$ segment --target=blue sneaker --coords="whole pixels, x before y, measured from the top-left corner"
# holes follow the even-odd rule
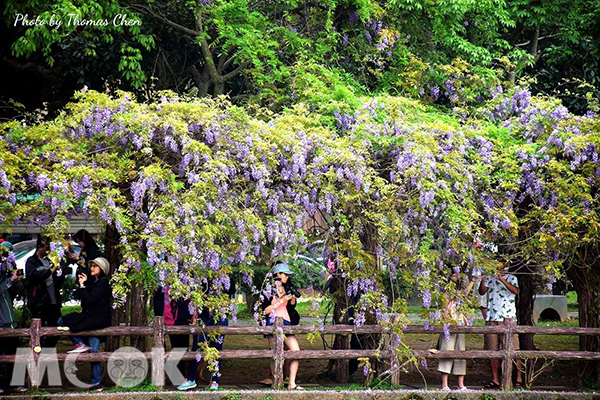
[[[197,385],[195,381],[187,381],[177,387],[177,390],[183,391],[186,390],[193,389],[197,387]]]
[[[218,390],[219,389],[219,385],[218,383],[213,381],[213,383],[212,381],[209,387],[209,390],[214,391]]]

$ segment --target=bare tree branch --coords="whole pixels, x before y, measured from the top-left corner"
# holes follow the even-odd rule
[[[539,41],[544,39],[551,38],[558,36],[560,35],[558,34],[554,34],[550,35],[544,36],[538,38],[537,40]],[[532,40],[528,40],[528,41],[514,45],[517,47],[522,47],[530,45],[531,41]]]
[[[227,74],[222,76],[223,82],[225,82],[238,75],[247,67],[248,63],[247,62],[243,62],[245,63],[240,64],[236,69],[231,72]]]
[[[224,69],[226,69],[235,59],[237,55],[235,53],[234,55],[230,57],[230,58],[226,60],[223,66]]]
[[[131,8],[143,10],[145,12],[162,21],[166,24],[190,36],[195,37],[200,36],[202,33],[199,31],[194,30],[174,22],[162,15],[158,14],[153,10],[149,7],[140,5],[137,5]]]

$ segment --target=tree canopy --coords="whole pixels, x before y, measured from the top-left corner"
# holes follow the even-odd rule
[[[78,2],[63,1],[8,1],[3,9],[8,41],[6,67],[13,71],[27,71],[47,77],[68,76],[82,86],[104,91],[106,87],[128,88],[148,99],[153,89],[172,89],[179,93],[194,93],[200,96],[230,94],[236,104],[254,102],[277,111],[295,102],[291,87],[307,65],[324,65],[341,76],[347,75],[358,89],[408,95],[441,104],[454,103],[437,94],[448,79],[457,78],[472,99],[486,95],[498,78],[513,80],[525,76],[535,77],[533,89],[542,93],[560,96],[573,111],[581,114],[598,99],[598,48],[593,38],[597,35],[598,5],[589,1],[566,2],[497,1],[491,0],[482,2],[364,1],[337,0],[326,2],[281,1],[276,3],[241,0],[152,1],[112,0]],[[46,24],[27,26],[19,16],[26,16],[31,20],[37,17],[50,21],[53,15],[62,21],[62,26]],[[62,106],[70,97],[75,87],[67,86],[62,90]],[[108,22],[104,25],[82,24],[81,20]],[[55,86],[67,85],[57,78],[52,80]],[[24,58],[30,59],[33,65],[18,64]],[[468,77],[461,67],[467,65]]]

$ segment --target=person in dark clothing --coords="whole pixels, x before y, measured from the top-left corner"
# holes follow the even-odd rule
[[[59,320],[59,329],[71,331],[75,333],[88,330],[102,329],[111,326],[111,309],[110,304],[112,296],[108,278],[110,267],[108,262],[105,258],[99,257],[89,262],[90,275],[78,274],[79,285],[78,292],[81,299],[82,312],[69,314]],[[93,353],[99,353],[101,338],[93,336],[88,337],[88,344],[86,345],[83,338],[78,336],[72,336],[73,348],[67,353],[81,353],[89,351]],[[92,362],[92,380],[89,390],[101,391],[100,381],[101,375],[101,366],[99,362]]]
[[[23,271],[14,269],[15,265],[7,265],[5,270],[0,271],[0,328],[6,328],[15,329],[17,326],[17,321],[13,305],[13,301],[16,296],[24,292],[24,286],[21,280]],[[5,254],[12,251],[12,243],[5,241],[0,244],[0,246],[4,249]]]
[[[210,340],[205,333],[201,332],[193,336],[192,352],[196,352],[202,346],[199,344],[209,342],[209,346],[214,348],[218,351],[223,350],[224,335],[217,336],[215,340]],[[180,390],[187,390],[197,388],[196,379],[196,374],[200,362],[193,358],[190,362],[186,381],[176,389]],[[201,326],[228,326],[228,318],[222,317],[215,322],[215,316],[211,313],[209,309],[205,307],[197,317],[202,322]],[[212,374],[209,390],[219,390],[220,373],[222,365],[222,361],[218,359],[218,372]],[[222,291],[232,297],[235,295],[236,289],[234,281],[230,281],[229,287]],[[192,320],[195,321],[197,315],[193,315]]]
[[[7,269],[0,272],[0,328],[16,329],[17,325],[16,316],[13,305],[14,298],[19,294],[23,293],[24,287],[21,280],[22,272],[14,269],[14,265],[10,265],[7,261]],[[2,346],[0,346],[0,355],[15,355],[17,347],[19,346],[19,337],[7,337],[2,339]],[[4,378],[2,383],[8,385],[14,365],[12,362],[1,365],[0,375]],[[0,244],[7,255],[6,259],[8,259],[8,252],[12,251],[12,243],[5,241]],[[11,388],[11,392],[22,392],[27,390],[23,387]],[[0,395],[4,390],[0,388]]]
[[[155,293],[153,297],[154,316],[163,316],[165,325],[172,326],[189,325],[191,317],[189,309],[189,300],[182,299],[178,300],[169,299],[170,287],[160,287]],[[169,334],[172,349],[183,349],[187,350],[189,347],[189,335]],[[185,361],[180,361],[177,366],[181,373],[185,376]]]
[[[49,242],[39,235],[36,247],[36,253],[27,260],[25,268],[26,269],[27,287],[29,291],[28,298],[28,306],[31,311],[33,318],[40,318],[43,326],[57,326],[58,319],[61,317],[61,302],[60,289],[64,282],[67,271],[63,271],[62,264],[51,266],[50,262],[46,257],[49,251]],[[41,344],[45,347],[55,347],[59,339],[58,337],[46,337]]]
[[[74,252],[68,252],[68,255],[71,260],[75,262],[80,262],[83,267],[87,267],[89,261],[96,259],[102,255],[95,241],[89,232],[85,229],[81,229],[73,236],[73,240],[81,247],[81,251],[78,257]]]

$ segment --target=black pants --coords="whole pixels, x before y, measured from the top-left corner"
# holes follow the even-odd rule
[[[169,334],[169,338],[171,343],[171,349],[180,348],[185,348],[187,351],[189,348],[189,343],[190,335],[183,335]],[[180,361],[177,365],[178,370],[182,373],[185,377],[187,369],[185,365],[185,361]]]
[[[17,347],[20,345],[20,338],[16,337],[7,337],[2,339],[2,343],[0,346],[0,355],[15,355]],[[9,387],[14,367],[14,363],[2,363],[0,366],[0,386],[5,387]]]
[[[38,306],[31,310],[32,314],[32,318],[40,318],[42,327],[46,326],[51,327],[58,326],[58,320],[61,316],[61,304],[43,304]],[[51,337],[42,337],[42,347],[55,347],[61,337],[55,336]]]
[[[351,335],[350,345],[350,349],[356,349],[363,350],[362,345],[358,335],[354,334]],[[358,370],[359,362],[357,359],[351,359],[349,362],[349,375],[351,376]]]

